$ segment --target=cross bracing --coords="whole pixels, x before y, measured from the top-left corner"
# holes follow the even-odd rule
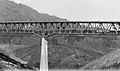
[[[4,32],[11,33],[33,33],[38,34],[44,36],[46,36],[54,34],[73,34],[82,35],[80,34],[90,35],[90,34],[94,35],[99,34],[97,35],[101,34],[103,35],[108,34],[112,34],[119,35],[120,33],[120,22],[97,22],[93,21],[89,22],[87,20],[87,22],[85,21],[81,22],[83,21],[79,22],[31,22],[33,21],[27,22],[21,22],[15,21],[17,22],[13,21],[15,22],[0,22],[0,33],[6,33]]]

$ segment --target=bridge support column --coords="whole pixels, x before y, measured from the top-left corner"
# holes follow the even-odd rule
[[[46,38],[42,38],[41,53],[41,57],[40,64],[40,71],[48,71],[48,44],[46,40],[44,39]]]

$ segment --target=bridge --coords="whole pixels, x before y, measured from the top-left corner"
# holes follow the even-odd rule
[[[41,67],[40,71],[44,71],[42,69],[48,70],[48,59],[47,61],[48,57],[47,49],[48,45],[47,47],[47,41],[44,39],[47,38],[50,36],[55,35],[111,35],[115,36],[120,35],[120,22],[108,22],[104,21],[106,22],[92,21],[79,21],[73,22],[75,21],[61,22],[40,22],[28,21],[30,22],[26,21],[8,21],[6,22],[0,22],[0,34],[4,33],[17,34],[27,34],[31,35],[36,34],[43,38],[42,40],[41,53],[41,62],[40,69]],[[3,56],[0,56],[4,61],[5,59],[1,57]],[[11,62],[9,61],[13,59],[11,59],[7,62]]]
[[[69,35],[69,34],[82,35],[103,35],[112,34],[119,35],[120,33],[120,22],[99,22],[95,21],[87,22],[89,21],[85,22],[87,21],[73,22],[31,22],[33,21],[29,22],[23,21],[22,22],[14,21],[12,22],[0,22],[0,33],[24,33],[33,34],[37,34],[43,37],[47,37],[51,35],[66,35],[64,34]]]

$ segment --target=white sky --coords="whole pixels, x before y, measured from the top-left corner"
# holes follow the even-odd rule
[[[46,13],[52,15],[59,16],[57,17],[65,18],[69,20],[82,21],[80,20],[90,21],[88,20],[93,21],[91,20],[96,21],[120,21],[120,0],[13,0],[19,2],[20,2],[29,6],[35,9],[41,13]]]

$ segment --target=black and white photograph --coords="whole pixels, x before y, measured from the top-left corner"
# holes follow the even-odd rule
[[[0,0],[0,71],[119,71],[120,69],[120,0]]]

